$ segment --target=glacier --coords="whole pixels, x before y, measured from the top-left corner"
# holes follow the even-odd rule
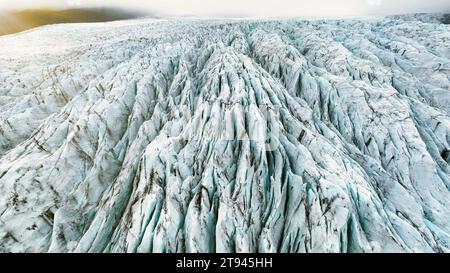
[[[450,26],[443,23],[439,14],[344,19],[284,20],[234,19],[144,19],[105,23],[52,25],[17,34],[0,37],[0,252],[351,252],[450,252]]]

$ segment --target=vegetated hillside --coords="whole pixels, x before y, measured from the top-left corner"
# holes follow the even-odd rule
[[[52,24],[65,23],[94,22],[103,22],[136,18],[144,15],[144,13],[138,13],[124,10],[109,8],[80,8],[78,9],[67,9],[63,10],[49,9],[33,9],[18,11],[4,12],[0,12],[0,35],[4,35],[23,31],[32,28],[44,25]]]

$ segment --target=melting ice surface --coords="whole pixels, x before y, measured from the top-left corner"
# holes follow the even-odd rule
[[[450,27],[439,21],[439,14],[346,20],[285,21],[237,20],[142,20],[95,24],[55,25],[0,38],[0,252],[450,252]]]

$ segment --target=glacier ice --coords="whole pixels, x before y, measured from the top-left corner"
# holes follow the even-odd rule
[[[153,20],[149,19],[95,24],[71,24],[48,26],[23,33],[0,37],[0,252],[450,252],[450,26],[439,22],[438,15],[406,16],[337,20],[203,20],[189,19]]]

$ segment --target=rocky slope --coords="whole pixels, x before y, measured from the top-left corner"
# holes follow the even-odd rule
[[[0,38],[0,252],[450,252],[450,27],[430,15],[346,20],[285,21],[231,20],[139,20],[100,24],[55,25]]]

